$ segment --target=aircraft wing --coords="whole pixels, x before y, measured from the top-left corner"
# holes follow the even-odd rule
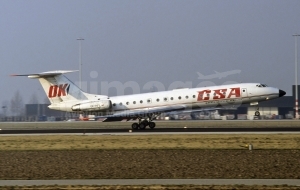
[[[209,108],[203,108],[193,109],[189,109],[180,111],[168,112],[171,114],[188,113],[193,113],[197,112],[210,111],[219,110],[222,108],[218,107],[213,107]]]
[[[153,114],[169,113],[173,114],[182,113],[188,113],[204,111],[210,111],[220,109],[220,108],[209,108],[189,109],[185,109],[187,108],[183,105],[178,105],[174,106],[168,106],[149,108],[143,109],[129,110],[125,111],[117,112],[111,115],[97,116],[96,115],[95,119],[104,118],[103,122],[118,121],[136,119],[140,117],[141,118],[149,116]]]
[[[95,119],[102,118],[107,118],[103,121],[105,122],[110,121],[120,121],[125,119],[129,120],[131,119],[135,119],[139,117],[143,118],[153,114],[160,114],[165,112],[180,111],[184,110],[187,108],[183,105],[178,105],[174,106],[166,106],[150,108],[141,109],[129,110],[118,112],[115,113],[111,115],[97,116],[96,115]]]

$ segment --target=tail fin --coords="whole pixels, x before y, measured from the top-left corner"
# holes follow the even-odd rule
[[[63,101],[88,100],[87,99],[86,93],[85,93],[71,81],[66,77],[62,74],[66,73],[75,72],[77,71],[67,71],[62,70],[58,71],[54,71],[44,72],[36,74],[16,75],[11,75],[14,76],[28,76],[28,78],[40,79],[39,80],[45,92],[51,103],[51,104],[55,103],[59,103]]]

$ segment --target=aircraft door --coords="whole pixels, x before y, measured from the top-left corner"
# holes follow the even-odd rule
[[[247,97],[248,96],[247,91],[247,89],[246,88],[242,88],[242,97]]]

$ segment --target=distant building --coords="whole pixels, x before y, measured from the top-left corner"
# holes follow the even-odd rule
[[[294,116],[294,100],[293,96],[286,96],[276,99],[274,99],[262,102],[259,102],[258,106],[251,106],[248,104],[244,104],[240,106],[237,110],[237,114],[242,114],[253,115],[257,108],[259,108],[260,114],[263,115],[281,115],[283,119],[284,118],[290,118],[290,115]]]
[[[25,106],[26,118],[28,118],[31,120],[44,120],[50,117],[53,118],[55,118],[55,120],[66,120],[72,118],[76,118],[80,117],[77,115],[79,114],[66,112],[50,109],[48,108],[49,104],[26,104]]]

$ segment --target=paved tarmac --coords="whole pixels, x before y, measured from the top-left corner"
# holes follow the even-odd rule
[[[50,185],[158,185],[156,184],[163,185],[190,185],[188,184],[197,185],[236,185],[236,184],[240,185],[244,184],[245,185],[285,185],[300,186],[300,179],[74,179],[72,180],[0,180],[0,186],[32,186],[37,185],[35,186]]]
[[[183,127],[192,128],[244,128],[277,127],[300,127],[300,120],[182,120],[170,121],[156,120],[156,129],[163,128],[185,128]],[[85,128],[92,129],[131,129],[131,125],[134,121],[124,122],[110,122],[88,121],[73,121],[71,122],[66,121],[62,122],[0,122],[0,129],[4,130],[5,129],[81,129]]]
[[[156,121],[157,126],[153,131],[146,127],[146,130],[134,130],[133,133],[166,133],[170,132],[179,133],[206,132],[204,133],[213,132],[243,132],[247,133],[252,132],[300,132],[300,120],[183,120],[177,121]],[[0,134],[66,134],[84,134],[88,133],[92,134],[97,133],[128,133],[131,128],[132,121],[128,122],[110,122],[108,123],[96,121],[74,121],[72,122],[0,122]]]
[[[158,128],[153,130],[149,129],[143,130],[131,130],[133,134],[134,133],[149,133],[147,134],[156,133],[197,133],[220,132],[226,132],[230,133],[237,132],[247,133],[260,132],[278,132],[276,133],[283,132],[283,133],[290,132],[300,132],[300,127],[266,127],[254,128],[244,127],[242,128]],[[130,131],[130,129],[107,128],[105,129],[86,128],[78,129],[65,129],[60,129],[6,129],[0,130],[0,135],[17,134],[89,134],[100,133],[104,134],[127,133]]]

